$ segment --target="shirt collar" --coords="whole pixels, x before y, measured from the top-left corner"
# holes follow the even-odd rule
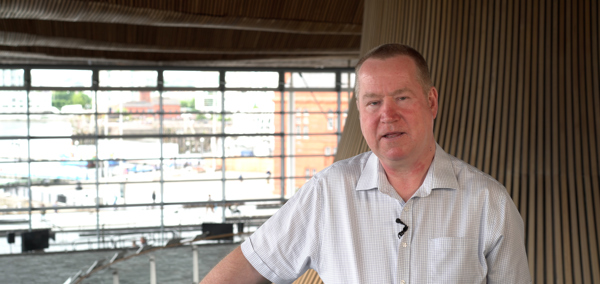
[[[378,175],[379,159],[375,154],[371,152],[359,179],[355,190],[367,190],[374,189],[378,188]]]
[[[429,195],[432,189],[444,188],[453,189],[457,189],[459,188],[457,179],[453,169],[451,156],[444,151],[437,143],[436,145],[436,152],[432,163],[427,173],[425,180],[419,189],[415,192],[414,196],[424,197]],[[376,189],[387,186],[388,182],[380,185],[379,178],[385,176],[384,170],[380,165],[379,158],[374,154],[372,152],[367,161],[356,186],[356,190],[367,190]]]

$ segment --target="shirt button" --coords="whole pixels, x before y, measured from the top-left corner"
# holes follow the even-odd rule
[[[405,284],[407,282],[405,280],[401,280],[401,284]]]
[[[405,249],[407,247],[407,243],[405,242],[403,242],[402,245]]]
[[[408,212],[409,210],[408,206],[407,208],[406,206],[404,209],[405,212]]]

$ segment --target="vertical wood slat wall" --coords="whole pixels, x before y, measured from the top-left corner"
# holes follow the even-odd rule
[[[440,92],[439,111],[434,130],[437,141],[446,151],[466,161],[494,177],[506,186],[525,222],[527,255],[534,283],[600,283],[599,245],[600,221],[600,69],[599,52],[600,8],[597,0],[492,0],[488,1],[472,0],[369,0],[365,4],[361,54],[382,43],[395,42],[411,45],[423,53],[431,68],[434,83]],[[351,103],[345,130],[339,145],[336,161],[370,150],[361,135],[355,103]],[[311,270],[307,274],[313,281],[304,283],[320,283]]]

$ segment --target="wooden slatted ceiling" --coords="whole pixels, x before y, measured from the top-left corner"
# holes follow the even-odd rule
[[[210,1],[197,0],[185,1],[156,1],[112,0],[86,0],[86,2],[95,2],[111,4],[127,7],[145,8],[174,11],[184,13],[200,14],[204,15],[242,17],[259,18],[271,18],[297,20],[304,20],[324,22],[333,22],[362,24],[362,9],[363,1],[350,1],[336,0],[330,1],[314,0],[292,1],[268,0],[255,0],[251,1],[243,0],[232,0]]]
[[[357,58],[360,42],[363,0],[307,1],[279,1],[265,0],[243,1],[172,1],[164,0],[142,1],[16,0],[0,0],[0,52],[11,58],[11,62],[18,61],[22,54],[30,54],[34,57],[65,62],[83,60],[93,62],[122,60],[123,64],[139,63],[172,64],[179,62],[222,62],[274,59],[303,59],[314,62],[323,56],[333,57],[332,62]],[[320,66],[328,66],[330,61],[325,60]],[[0,56],[0,63],[7,62]]]
[[[433,79],[440,92],[440,107],[434,130],[438,143],[447,151],[491,175],[505,185],[525,221],[527,254],[534,283],[600,283],[600,251],[598,237],[600,233],[600,90],[599,33],[600,27],[598,2],[593,0],[559,1],[528,0],[488,1],[467,0],[457,1],[405,1],[392,3],[380,0],[366,2],[361,53],[379,44],[392,41],[410,45],[423,52],[431,67]],[[360,134],[357,116],[349,116],[336,159],[342,159],[369,150]],[[350,113],[357,111],[352,103]]]
[[[360,43],[360,36],[336,35],[314,35],[268,32],[194,28],[184,28],[156,27],[118,24],[92,23],[51,22],[40,20],[0,19],[0,31],[20,33],[33,36],[84,39],[113,43],[159,46],[174,48],[216,48],[269,50],[280,49],[328,49],[344,48],[358,50]]]
[[[96,1],[56,0],[37,1],[33,0],[1,0],[0,18],[27,19],[37,18],[47,20],[77,22],[120,23],[153,26],[162,26],[199,27],[286,32],[296,33],[341,34],[360,34],[360,24],[353,23],[360,10],[362,2],[358,1],[330,1],[326,2],[318,1],[281,1],[277,3],[291,3],[294,16],[290,19],[282,17],[281,10],[271,8],[281,5],[271,3],[271,7],[260,1],[245,1],[244,5],[237,2],[231,3],[224,1],[219,2],[222,9],[215,11],[211,9],[197,13],[186,11],[177,11],[161,8],[155,9],[148,6],[168,7],[167,1],[163,0],[147,1],[135,1],[141,5],[131,6],[114,4]],[[258,17],[243,16],[244,14],[257,15],[251,11],[261,10],[265,13],[259,13]],[[332,21],[335,16],[342,23]],[[202,2],[212,4],[212,0]],[[330,18],[326,13],[330,15],[337,15]]]

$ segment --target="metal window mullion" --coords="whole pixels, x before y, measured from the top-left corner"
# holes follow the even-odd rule
[[[30,134],[30,99],[31,77],[31,72],[30,74],[31,69],[24,69],[24,83],[26,91],[26,97],[27,95],[26,101],[27,131],[27,163],[28,167],[27,186],[29,202],[29,206],[28,211],[29,217],[28,221],[29,229],[30,232],[32,229],[32,196],[31,183],[32,185],[31,178],[31,148],[30,141],[31,143]]]
[[[96,160],[95,164],[96,172],[96,181],[95,179],[96,195],[95,205],[96,213],[96,227],[97,247],[100,248],[100,232],[99,199],[99,168],[100,164],[99,153],[99,140],[98,117],[98,97],[97,95],[99,82],[98,69],[94,69],[92,73],[92,89],[94,93],[95,99],[95,112],[94,110],[95,118],[95,148]]]
[[[336,71],[336,81],[337,103],[337,131],[336,129],[337,134],[337,138],[336,149],[341,139],[341,73],[340,71]]]
[[[285,182],[285,175],[286,177],[285,171],[286,167],[285,166],[285,160],[283,157],[285,153],[285,136],[283,135],[285,132],[285,117],[284,113],[285,103],[284,99],[285,89],[285,74],[282,70],[279,73],[280,104],[280,127],[281,133],[280,140],[281,148],[280,152],[281,162],[280,160],[281,166],[280,173],[281,179],[280,185],[281,187],[280,192],[282,203],[285,198],[285,193],[286,189]]]
[[[159,125],[160,163],[160,200],[161,226],[160,224],[161,232],[161,243],[164,243],[164,187],[163,164],[163,135],[164,119],[163,96],[163,91],[164,83],[163,70],[158,70],[157,86],[159,94]]]
[[[226,187],[226,171],[225,148],[225,116],[225,95],[224,97],[225,89],[225,71],[221,70],[219,73],[219,87],[221,94],[221,125],[222,149],[222,157],[221,155],[222,163],[222,168],[221,166],[222,174],[222,199],[223,203],[222,210],[222,222],[224,223],[226,219],[225,215]]]
[[[288,141],[287,156],[288,169],[290,172],[289,176],[295,176],[295,141],[295,136],[288,134],[293,134],[295,130],[294,127],[295,104],[294,91],[288,90],[289,111],[288,112],[288,132],[287,136],[284,132],[284,136],[290,137],[286,140]],[[283,181],[288,183],[288,187],[290,190],[294,190],[294,179],[290,178]],[[293,76],[290,76],[290,86],[293,86]]]

